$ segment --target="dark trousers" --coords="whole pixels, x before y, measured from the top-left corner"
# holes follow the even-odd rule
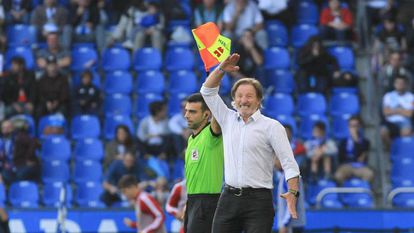
[[[258,189],[248,188],[242,191],[233,190],[226,186],[223,193],[221,194],[214,218],[213,223],[213,229],[212,233],[242,233],[240,232],[249,233],[271,233],[274,220],[275,211],[273,207],[272,194],[271,190],[262,188]]]
[[[214,215],[220,195],[221,194],[189,194],[188,197],[185,215],[184,224],[184,233],[211,233],[212,228],[212,224]]]

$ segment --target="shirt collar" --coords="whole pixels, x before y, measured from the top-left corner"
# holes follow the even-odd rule
[[[252,121],[256,121],[259,120],[262,116],[260,109],[258,109],[254,114],[249,117],[249,122],[251,118]],[[238,120],[242,120],[242,118],[239,112],[237,112],[237,118]]]

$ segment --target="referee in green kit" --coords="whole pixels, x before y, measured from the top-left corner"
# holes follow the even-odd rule
[[[188,97],[185,107],[185,119],[187,120],[188,126],[193,132],[188,140],[188,144],[185,155],[185,173],[188,197],[184,222],[184,229],[186,233],[211,233],[212,223],[217,204],[220,196],[223,180],[223,164],[224,157],[222,136],[220,127],[213,117],[211,120],[212,115],[201,95],[197,93]]]

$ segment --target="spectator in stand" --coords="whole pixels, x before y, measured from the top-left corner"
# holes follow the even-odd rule
[[[368,18],[369,20],[368,25],[379,25],[381,22],[383,17],[387,15],[389,15],[394,18],[396,18],[398,13],[398,9],[399,5],[398,6],[398,1],[394,0],[382,0],[383,4],[378,4],[378,1],[368,1],[367,4],[367,10]]]
[[[150,116],[145,117],[140,123],[138,130],[137,135],[144,148],[143,148],[146,154],[155,155],[159,156],[160,158],[164,158],[172,153],[172,142],[171,135],[169,131],[168,126],[167,107],[165,102],[159,101],[155,101],[149,104]]]
[[[61,39],[61,43],[64,48],[70,48],[71,43],[72,31],[68,17],[68,11],[63,7],[58,5],[57,0],[44,0],[44,4],[37,6],[33,11],[31,18],[31,24],[35,26],[39,34],[39,38],[42,40],[51,32],[55,32],[62,35]]]
[[[181,101],[181,112],[176,114],[170,118],[169,122],[168,123],[168,127],[170,131],[172,134],[172,136],[176,150],[177,154],[181,154],[185,153],[185,150],[188,138],[191,134],[191,130],[189,129],[188,128],[187,122],[184,117],[185,113],[185,108],[186,100]]]
[[[105,29],[110,26],[111,21],[110,14],[109,12],[113,13],[114,11],[115,10],[109,8],[107,3],[106,0],[96,0],[96,4],[99,16],[98,24],[96,30],[96,45],[99,51],[101,51],[104,49],[106,41],[107,41],[108,33]],[[118,22],[118,19],[117,21],[114,22]]]
[[[414,17],[412,17],[409,23],[406,28],[407,32],[407,51],[406,56],[407,54],[406,65],[409,70],[410,68],[411,73],[413,73],[414,71]]]
[[[338,151],[339,166],[335,173],[335,179],[340,185],[349,178],[354,177],[360,178],[367,181],[372,181],[374,177],[373,171],[368,167],[367,163],[367,159],[370,147],[370,142],[364,137],[363,132],[362,121],[360,117],[356,116],[352,116],[348,121],[349,133],[350,133],[349,137],[340,141]]]
[[[126,154],[127,152],[131,152],[135,155],[137,149],[128,127],[124,125],[118,125],[116,128],[116,132],[115,137],[112,141],[108,142],[105,147],[105,156],[103,166],[104,164],[104,169],[108,168],[111,163],[116,160],[122,160]]]
[[[258,0],[258,6],[265,20],[278,20],[288,27],[292,26],[295,23],[294,20],[295,17],[291,17],[294,13],[289,5],[289,0],[280,0],[276,1],[272,0]]]
[[[176,183],[173,187],[168,198],[165,208],[167,213],[168,213],[173,216],[182,223],[184,221],[184,217],[187,199],[187,196],[186,183],[184,179],[183,181]],[[184,229],[183,224],[181,224],[180,233],[184,233]]]
[[[27,24],[30,22],[31,2],[30,0],[3,0],[4,2],[4,7],[6,12],[6,24]]]
[[[319,164],[322,160],[323,164],[323,177],[326,179],[330,179],[332,176],[332,161],[335,156],[337,156],[338,149],[334,141],[327,136],[326,131],[326,126],[324,122],[319,121],[314,124],[312,134],[312,138],[306,141],[305,142],[305,147],[307,152],[307,156],[310,161],[310,170],[311,174],[310,176],[311,182],[316,181],[320,173]]]
[[[391,91],[394,89],[394,80],[396,76],[405,76],[407,79],[407,83],[409,87],[413,87],[414,83],[413,77],[411,73],[408,69],[404,67],[403,63],[403,59],[401,53],[399,52],[392,52],[389,56],[388,61],[382,68],[380,73],[379,74],[379,82],[380,86],[383,90],[382,95],[386,92]]]
[[[67,77],[60,72],[57,62],[58,62],[54,56],[51,56],[47,58],[46,72],[44,75],[37,83],[37,116],[40,117],[49,114],[60,113],[64,115],[67,113],[67,109],[69,101],[69,86]]]
[[[114,32],[110,41],[110,45],[117,41],[123,41],[122,46],[135,50],[144,47],[146,38],[150,37],[151,45],[161,51],[163,47],[163,36],[162,32],[163,28],[163,18],[158,8],[158,6],[155,2],[147,3],[147,4],[142,0],[132,0],[128,9],[121,17],[119,22]]]
[[[306,149],[302,141],[294,136],[292,131],[292,127],[289,125],[284,125],[286,132],[288,138],[291,145],[294,156],[299,166],[301,172],[306,170]]]
[[[317,36],[315,36],[310,38],[304,46],[300,50],[298,54],[297,61],[299,68],[297,75],[297,81],[299,92],[316,92],[327,93],[331,85],[331,80],[340,77],[339,65],[335,57],[329,54],[323,46],[321,39]]]
[[[98,29],[99,23],[99,11],[96,5],[92,5],[90,0],[77,0],[71,5],[69,13],[72,27],[74,31],[73,36],[74,42],[83,42],[94,43],[98,44],[98,37],[102,36],[103,30],[102,28]],[[98,35],[98,30],[102,34]]]
[[[103,184],[104,192],[101,196],[101,201],[105,203],[109,207],[116,202],[121,201],[120,192],[116,186],[120,179],[125,175],[130,175],[134,176],[138,180],[144,180],[155,177],[153,174],[149,173],[148,169],[144,168],[137,160],[132,152],[126,152],[122,160],[114,160],[110,165],[106,173]]]
[[[3,179],[8,185],[16,181],[30,180],[37,182],[40,180],[40,164],[37,156],[36,155],[36,150],[39,149],[39,144],[36,138],[34,138],[28,133],[28,124],[23,124],[16,127],[15,131],[15,136],[13,148],[12,169],[6,170],[3,174]]]
[[[383,99],[383,103],[382,112],[384,116],[385,120],[384,125],[386,126],[382,128],[381,133],[385,147],[388,148],[390,144],[391,139],[400,136],[407,136],[412,134],[412,124],[411,119],[413,115],[414,103],[414,97],[413,93],[409,91],[407,79],[406,77],[399,75],[394,78],[394,90],[389,92],[384,95]]]
[[[1,97],[4,101],[6,106],[5,112],[7,117],[9,117],[18,114],[26,114],[31,115],[34,109],[35,93],[35,80],[34,73],[26,69],[25,62],[24,58],[18,57],[13,57],[11,64],[11,69],[7,76],[4,80],[4,89],[1,93]]]
[[[81,84],[76,88],[75,93],[75,113],[80,114],[89,114],[98,115],[100,110],[101,97],[99,88],[95,86],[92,82],[93,75],[91,71],[87,70],[82,73],[81,78]]]
[[[329,6],[322,10],[320,17],[321,30],[322,38],[326,40],[332,40],[343,41],[352,39],[352,30],[353,18],[352,14],[350,10],[341,6],[340,0],[329,0]]]
[[[220,30],[223,28],[222,13],[222,11],[223,7],[215,0],[203,0],[203,2],[202,3],[197,5],[194,11],[194,23],[195,27],[197,27],[205,23],[209,22],[213,22],[218,26]]]
[[[1,158],[3,166],[2,165],[2,170],[7,169],[5,170],[11,169],[11,162],[13,158],[14,141],[13,136],[14,128],[12,122],[9,120],[4,120],[1,124],[0,146],[0,150]]]
[[[262,15],[255,2],[251,0],[236,0],[228,3],[224,9],[223,16],[224,30],[223,34],[228,37],[235,41],[239,40],[243,35],[246,29],[250,29],[253,33],[256,42],[264,51],[268,46],[267,35],[264,29],[264,20]]]
[[[55,32],[51,32],[53,33],[48,33],[46,36],[47,47],[43,49],[39,50],[39,51],[36,55],[36,60],[37,66],[41,69],[45,69],[47,65],[47,60],[50,56],[54,56],[57,60],[57,65],[60,71],[66,73],[64,74],[69,74],[69,69],[72,61],[70,51],[61,46],[59,42],[59,34]]]
[[[333,77],[332,86],[335,87],[349,87],[358,88],[358,79],[359,79],[357,74],[349,71],[344,71],[346,72],[342,72],[339,77]]]
[[[6,19],[6,15],[3,3],[2,4],[2,0],[0,0],[0,35],[5,38],[5,34],[3,28],[4,30],[4,26]]]

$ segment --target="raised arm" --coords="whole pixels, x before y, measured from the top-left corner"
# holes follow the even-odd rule
[[[237,66],[237,64],[240,58],[240,54],[234,53],[221,63],[218,68],[217,68],[210,73],[206,80],[204,84],[205,87],[210,88],[214,88],[219,86],[225,72],[232,72],[237,71],[239,70],[239,66]]]

